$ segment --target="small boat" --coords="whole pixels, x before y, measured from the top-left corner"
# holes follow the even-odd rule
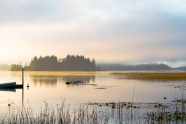
[[[9,83],[4,83],[0,84],[0,88],[15,88],[16,86],[16,82],[7,82]]]

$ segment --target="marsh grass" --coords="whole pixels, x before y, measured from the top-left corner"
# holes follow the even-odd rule
[[[1,124],[130,124],[162,124],[166,123],[171,124],[177,123],[186,122],[185,101],[183,100],[179,101],[175,103],[138,103],[124,102],[94,103],[90,103],[81,105],[76,109],[72,109],[69,104],[66,107],[65,103],[58,104],[55,109],[51,106],[50,108],[47,102],[44,102],[44,106],[39,113],[33,113],[31,106],[25,107],[17,107],[14,103],[10,103],[7,113],[3,117],[0,121]]]
[[[40,111],[38,114],[34,114],[30,106],[26,107],[25,106],[21,107],[16,106],[14,103],[10,103],[8,109],[7,113],[4,115],[0,121],[1,124],[107,124],[111,122],[111,121],[115,122],[115,115],[112,116],[114,116],[112,119],[111,113],[106,109],[104,109],[104,110],[98,107],[90,107],[87,105],[80,105],[79,108],[75,109],[69,109],[71,108],[70,105],[66,106],[64,102],[59,105],[56,106],[56,109],[52,108],[54,107],[49,107],[48,103],[46,102],[44,102],[44,106]]]
[[[120,72],[122,73],[118,72],[114,72],[116,73],[109,73],[112,75],[116,77],[116,78],[123,79],[132,79],[147,80],[153,80],[168,81],[184,80],[186,80],[186,72],[130,72],[126,73]]]

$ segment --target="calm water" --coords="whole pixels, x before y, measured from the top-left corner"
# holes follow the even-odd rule
[[[66,104],[70,104],[71,107],[78,107],[79,104],[91,102],[100,102],[98,103],[105,102],[131,102],[133,97],[133,102],[146,102],[150,103],[155,102],[169,102],[174,100],[174,96],[181,97],[180,91],[173,88],[176,85],[185,85],[186,81],[167,82],[144,81],[123,79],[119,79],[110,75],[110,72],[25,72],[25,80],[24,99],[22,99],[22,89],[18,89],[10,91],[4,91],[0,90],[0,116],[6,113],[8,109],[8,103],[12,102],[18,106],[21,106],[23,102],[26,105],[30,104],[34,112],[38,112],[44,105],[44,101],[48,102],[50,106],[56,107],[56,105],[61,103],[61,101],[65,98]],[[21,72],[0,71],[0,83],[15,81],[19,84],[21,84],[22,77],[21,76]],[[66,82],[69,81],[74,81],[79,80],[85,82],[80,84],[74,85],[67,85]],[[28,89],[26,86],[28,83],[30,86]],[[163,97],[168,97],[165,101]]]

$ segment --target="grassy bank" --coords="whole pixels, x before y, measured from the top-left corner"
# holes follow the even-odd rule
[[[112,73],[110,74],[116,77],[116,78],[125,79],[132,79],[147,80],[153,80],[168,81],[184,80],[186,80],[186,72],[132,72],[126,73],[120,72],[122,73],[118,72],[114,72],[116,73]]]

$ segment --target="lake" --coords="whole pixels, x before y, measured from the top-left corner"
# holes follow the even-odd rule
[[[22,94],[22,89],[19,89],[7,91],[0,90],[0,116],[2,116],[7,112],[9,103],[13,103],[17,106],[21,106],[23,102],[27,107],[29,104],[34,112],[38,113],[43,106],[44,108],[44,101],[48,103],[51,106],[56,107],[56,105],[61,103],[65,99],[65,104],[70,104],[70,107],[74,108],[79,106],[80,104],[92,102],[102,103],[109,102],[132,102],[147,103],[162,102],[160,103],[170,102],[174,100],[175,96],[178,98],[183,96],[183,93],[178,89],[173,88],[178,85],[181,86],[186,84],[186,81],[163,82],[157,81],[148,81],[125,79],[120,79],[111,75],[109,71],[93,72],[33,72],[25,71],[24,80],[25,83],[24,94]],[[21,72],[4,71],[0,71],[0,83],[15,81],[19,84],[21,84],[22,80]],[[76,84],[66,84],[67,81],[78,81],[76,80],[82,81],[82,83]],[[27,84],[29,84],[30,88],[26,88]],[[166,97],[167,99],[162,98]]]

